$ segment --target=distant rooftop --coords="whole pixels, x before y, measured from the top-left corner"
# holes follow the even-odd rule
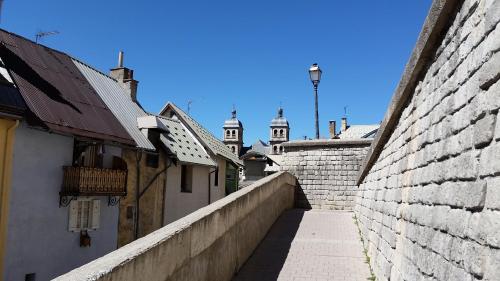
[[[373,124],[371,125],[352,125],[348,127],[345,131],[340,133],[338,136],[341,139],[355,139],[374,138],[380,126],[379,124]]]

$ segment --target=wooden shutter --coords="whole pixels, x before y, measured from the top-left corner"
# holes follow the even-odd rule
[[[77,232],[79,231],[77,224],[78,218],[78,201],[74,200],[70,202],[69,209],[69,216],[68,231]]]
[[[92,201],[91,220],[91,228],[93,229],[97,229],[99,228],[100,220],[100,200],[94,200]]]

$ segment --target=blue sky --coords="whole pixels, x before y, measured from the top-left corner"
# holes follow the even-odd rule
[[[139,81],[138,98],[146,110],[157,113],[167,101],[172,101],[185,110],[188,102],[192,101],[191,114],[218,137],[222,137],[222,123],[229,117],[234,103],[243,124],[245,144],[249,145],[259,138],[265,141],[269,138],[269,124],[281,104],[290,123],[292,139],[314,136],[314,104],[312,88],[307,71],[311,63],[318,63],[323,70],[323,78],[319,86],[319,107],[321,136],[328,136],[328,120],[341,120],[346,105],[349,124],[371,124],[380,122],[413,48],[432,0],[397,1],[391,0],[369,1],[298,0],[210,1],[116,1],[88,0],[84,1],[52,0],[37,1],[4,0],[0,26],[4,29],[32,39],[37,31],[59,30],[60,34],[42,39],[42,44],[64,51],[106,73],[117,64],[117,54],[120,49],[125,51],[125,66],[134,69],[135,78]]]

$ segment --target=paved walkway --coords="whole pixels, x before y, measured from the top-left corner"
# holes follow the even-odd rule
[[[361,242],[353,218],[353,212],[329,211],[313,210],[309,211],[294,209],[285,212],[273,226],[268,234],[233,280],[234,281],[248,281],[252,280],[263,281],[273,280],[312,281],[333,280],[366,281],[370,276],[369,268],[365,261]]]

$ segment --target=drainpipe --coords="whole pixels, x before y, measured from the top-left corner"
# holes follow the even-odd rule
[[[139,202],[140,196],[139,198],[140,186],[140,164],[142,157],[142,150],[137,150],[136,153],[136,189],[135,196],[136,210],[135,214],[134,231],[134,240],[137,240],[139,235]]]

